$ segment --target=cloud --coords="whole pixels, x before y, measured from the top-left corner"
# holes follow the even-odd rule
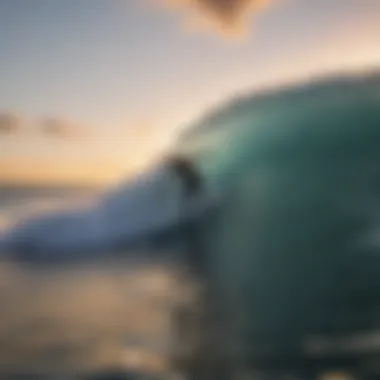
[[[30,118],[26,118],[17,112],[15,113],[8,111],[0,111],[0,135],[8,136],[13,135],[19,136],[20,135],[53,137],[57,139],[68,140],[82,140],[87,138],[89,133],[88,129],[78,123],[74,123],[66,119],[59,117],[54,117]]]
[[[80,126],[65,119],[56,117],[47,117],[42,120],[40,124],[39,131],[42,135],[50,136],[56,138],[68,140],[75,140],[84,138],[86,136],[86,132],[84,128]]]
[[[195,21],[198,25],[211,26],[220,33],[231,36],[232,35],[240,34],[245,28],[247,17],[253,13],[260,11],[270,0],[166,0],[166,4],[170,7],[177,7],[184,8],[195,16]]]
[[[20,127],[21,127],[21,118],[17,115],[11,112],[5,112],[7,111],[3,112],[0,112],[0,134],[12,134],[18,132]]]

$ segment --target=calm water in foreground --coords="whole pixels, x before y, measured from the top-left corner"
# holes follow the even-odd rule
[[[35,372],[66,372],[113,366],[122,366],[160,371],[165,368],[167,354],[171,344],[171,334],[170,311],[174,304],[173,278],[168,270],[156,265],[149,265],[118,259],[117,263],[110,260],[74,267],[39,269],[0,260],[0,374],[10,371]],[[0,216],[1,228],[24,216],[92,199],[93,192],[89,190],[0,188]]]

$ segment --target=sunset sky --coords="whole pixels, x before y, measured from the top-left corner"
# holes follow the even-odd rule
[[[57,181],[104,180],[120,177],[166,143],[176,129],[191,121],[217,102],[242,92],[259,89],[264,85],[288,81],[309,75],[339,70],[373,68],[380,65],[380,0],[275,0],[269,1],[229,0],[233,6],[224,9],[216,0],[206,7],[201,0],[0,0],[0,181]],[[243,7],[249,3],[254,7]]]

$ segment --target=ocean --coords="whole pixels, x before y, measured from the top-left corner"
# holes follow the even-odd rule
[[[168,371],[168,359],[173,342],[171,312],[179,297],[173,292],[175,277],[172,272],[159,263],[148,265],[119,258],[64,268],[39,268],[4,260],[0,262],[0,375],[16,372],[44,374],[65,374],[109,368],[129,368],[140,371],[159,372]],[[6,228],[27,216],[95,201],[100,189],[46,187],[36,188],[2,186],[0,190],[0,228]]]

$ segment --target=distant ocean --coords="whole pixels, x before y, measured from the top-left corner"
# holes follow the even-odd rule
[[[166,370],[167,353],[172,341],[170,317],[170,311],[174,303],[172,277],[160,267],[144,268],[131,268],[127,262],[92,264],[78,268],[46,270],[33,269],[13,263],[0,261],[0,377],[13,372],[66,374],[71,372],[114,367],[132,367],[140,370],[158,372]],[[85,188],[32,187],[0,186],[0,228],[6,228],[9,224],[28,216],[94,200],[100,189]]]
[[[84,202],[91,201],[99,192],[99,188],[81,187],[39,186],[32,186],[34,187],[12,185],[0,184],[0,228],[5,227],[8,221],[14,221],[39,212],[53,211],[67,205],[79,204]]]

